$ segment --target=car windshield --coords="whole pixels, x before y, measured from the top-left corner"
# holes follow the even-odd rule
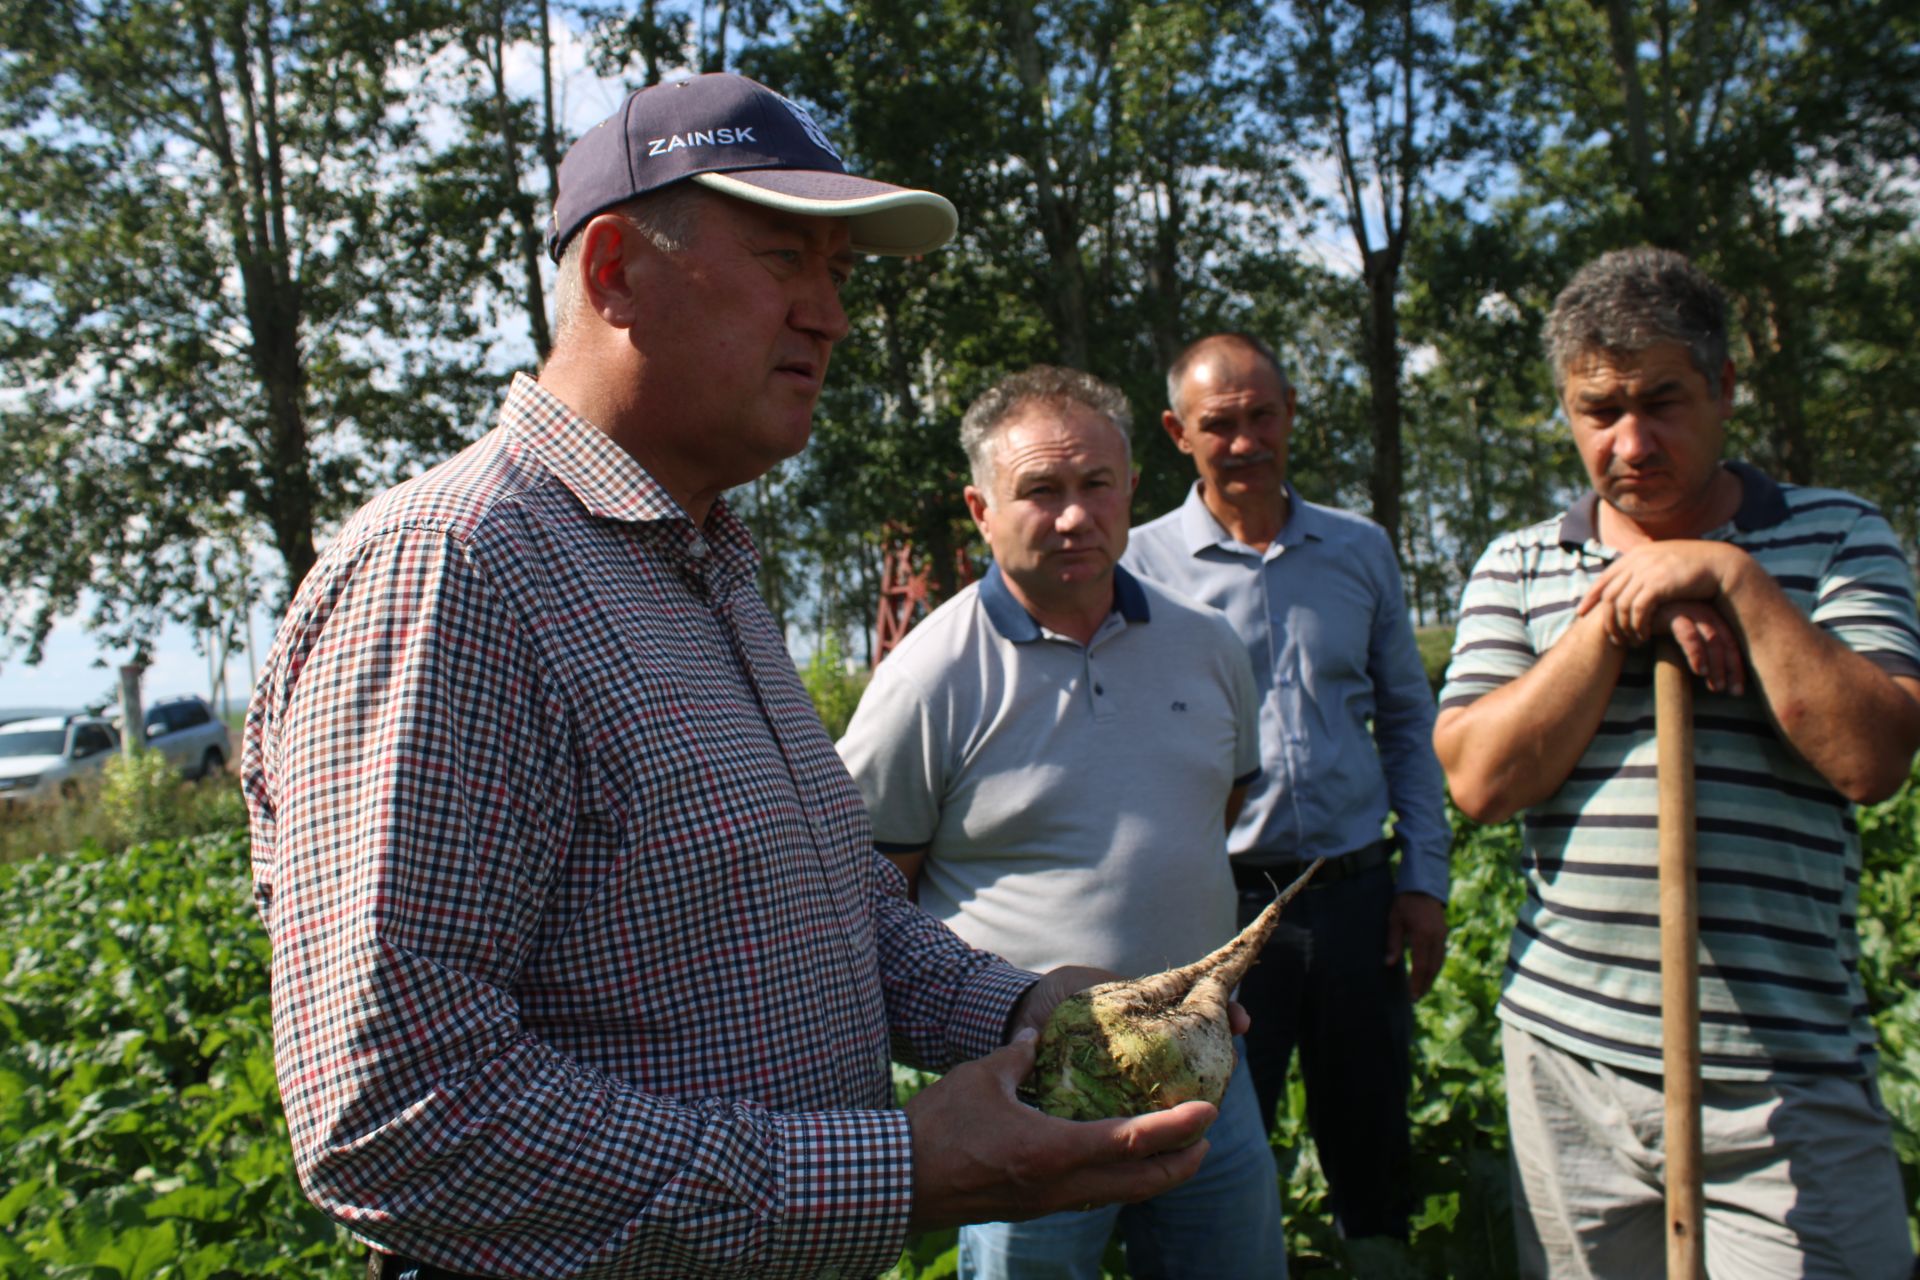
[[[65,744],[65,731],[61,729],[0,733],[0,758],[61,754]]]

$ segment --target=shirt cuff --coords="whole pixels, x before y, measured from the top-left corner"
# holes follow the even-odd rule
[[[881,1275],[894,1266],[905,1246],[912,1201],[912,1144],[908,1119],[902,1111],[848,1111],[777,1113],[772,1118],[780,1137],[784,1169],[784,1203],[770,1226],[769,1270],[827,1280]]]
[[[1446,852],[1433,852],[1419,853],[1403,846],[1396,884],[1396,893],[1419,892],[1435,898],[1444,903],[1448,901],[1450,882],[1449,858]]]
[[[956,1051],[956,1061],[967,1061],[993,1052],[1007,1044],[1008,1025],[1016,1004],[1039,979],[1040,975],[997,961],[981,968],[968,978],[956,1003],[956,1016],[946,1035]]]

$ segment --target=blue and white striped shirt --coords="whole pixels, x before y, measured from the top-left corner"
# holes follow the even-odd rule
[[[1695,714],[1703,1075],[1722,1080],[1872,1072],[1876,1046],[1857,969],[1860,848],[1850,805],[1780,737],[1752,685],[1741,698],[1696,687]],[[1527,896],[1513,934],[1500,1009],[1503,1019],[1580,1056],[1629,1069],[1658,1071],[1661,1059],[1655,743],[1651,648],[1629,652],[1604,720],[1560,791],[1525,814]],[[1734,521],[1708,534],[1748,552],[1814,623],[1893,674],[1920,676],[1920,636],[1909,568],[1891,528],[1867,502],[1842,492],[1778,484],[1750,466],[1729,462],[1745,491]],[[1463,706],[1522,674],[1568,630],[1585,589],[1619,553],[1597,540],[1597,496],[1590,493],[1563,516],[1499,538],[1485,551],[1467,584],[1441,709]]]

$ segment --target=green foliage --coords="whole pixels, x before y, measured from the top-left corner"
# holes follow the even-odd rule
[[[1903,1169],[1911,1223],[1920,1239],[1920,918],[1914,907],[1920,900],[1920,768],[1893,799],[1859,811],[1864,866],[1858,917],[1861,940],[1860,971],[1880,1045],[1880,1092],[1894,1121],[1896,1153]]]
[[[272,545],[293,583],[312,565],[316,534],[382,479],[461,444],[498,379],[480,371],[483,319],[468,310],[477,264],[458,246],[446,247],[408,172],[423,145],[417,123],[433,111],[405,88],[439,6],[390,3],[315,6],[272,0],[170,0],[72,5],[0,0],[0,386],[0,632],[36,656],[55,618],[92,603],[90,626],[128,644],[148,638],[166,616],[203,625],[246,595],[250,543]]]
[[[245,827],[247,819],[241,790],[229,775],[216,775],[201,782],[186,781],[160,751],[144,750],[116,756],[106,764],[98,797],[100,809],[114,838],[108,842],[108,848]]]
[[[0,966],[8,995],[0,1010],[0,1163],[10,1170],[11,1187],[0,1199],[0,1276],[10,1280],[59,1275],[135,1280],[162,1275],[212,1280],[273,1276],[347,1278],[363,1267],[363,1253],[304,1199],[296,1182],[273,1069],[267,970],[270,948],[250,904],[247,840],[232,835],[138,845],[121,853],[51,857],[0,867]]]
[[[1276,1133],[1289,1226],[1290,1270],[1297,1278],[1352,1274],[1443,1277],[1466,1276],[1496,1280],[1517,1275],[1512,1238],[1504,1087],[1496,1007],[1511,925],[1524,889],[1517,873],[1521,839],[1517,823],[1481,827],[1456,814],[1447,960],[1430,993],[1417,1004],[1411,1114],[1416,1206],[1409,1246],[1373,1241],[1356,1250],[1334,1230],[1325,1179],[1307,1132],[1305,1092],[1296,1061]]]
[[[1424,671],[1431,687],[1437,693],[1443,684],[1446,668],[1450,659],[1454,633],[1453,628],[1441,626],[1416,627],[1415,637]]]
[[[0,1200],[0,1280],[64,1274],[104,1277],[184,1276],[212,1280],[281,1275],[348,1278],[361,1266],[362,1251],[304,1200],[295,1180],[273,1072],[267,966],[270,950],[250,905],[246,839],[238,832],[0,865],[0,967],[9,997],[0,1008],[0,1164],[16,1172]],[[1324,1179],[1305,1129],[1304,1095],[1296,1074],[1276,1141],[1295,1276],[1512,1277],[1504,1088],[1494,1012],[1509,929],[1520,895],[1518,825],[1483,827],[1457,819],[1448,959],[1432,992],[1419,1004],[1412,1117],[1419,1206],[1409,1246],[1350,1246],[1333,1232]],[[1866,866],[1861,899],[1862,973],[1882,1046],[1882,1090],[1894,1119],[1896,1147],[1920,1227],[1920,938],[1911,905],[1920,895],[1920,770],[1898,797],[1860,812]],[[890,1280],[935,1280],[955,1274],[954,1232],[911,1239]],[[896,1066],[896,1094],[904,1101],[930,1077]],[[1110,1250],[1105,1274],[1125,1276],[1121,1255]]]
[[[849,670],[839,637],[831,633],[823,637],[801,673],[802,679],[829,736],[837,740],[842,736],[856,709],[871,673],[865,669]]]

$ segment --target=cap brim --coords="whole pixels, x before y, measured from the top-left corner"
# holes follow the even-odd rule
[[[848,218],[853,252],[908,257],[929,252],[947,243],[957,231],[957,209],[940,194],[819,170],[763,169],[696,173],[691,180],[717,192],[763,206],[801,214]]]

